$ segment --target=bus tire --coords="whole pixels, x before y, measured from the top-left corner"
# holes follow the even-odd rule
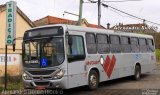
[[[135,67],[134,80],[139,80],[141,75],[141,69],[139,65],[136,65]]]
[[[95,70],[91,70],[89,74],[88,81],[88,87],[90,90],[94,90],[98,88],[99,81],[99,77],[97,72]]]

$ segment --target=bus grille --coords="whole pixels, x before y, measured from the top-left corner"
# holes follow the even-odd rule
[[[38,86],[48,86],[49,84],[49,82],[36,82],[34,83]]]
[[[56,70],[44,70],[42,71],[28,71],[30,74],[35,75],[47,75],[51,74]]]
[[[53,78],[50,76],[46,77],[43,77],[43,79],[51,80]],[[39,77],[33,77],[33,79],[37,80],[41,80],[41,78]]]

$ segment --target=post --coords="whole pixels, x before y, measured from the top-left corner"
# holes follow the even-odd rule
[[[5,83],[5,91],[7,88],[7,44],[5,47],[5,79],[4,77],[5,81],[4,79]]]
[[[4,77],[5,81],[4,79],[5,85],[5,91],[7,88],[7,46],[10,45],[15,44],[15,40],[13,43],[13,40],[16,36],[16,19],[17,5],[16,7],[17,3],[13,1],[9,1],[11,2],[7,2],[6,5],[6,13],[7,11],[6,16],[6,36],[5,51],[5,79]]]
[[[101,0],[98,0],[98,25],[100,28],[101,20],[100,22],[101,18]]]
[[[79,11],[79,16],[78,25],[81,25],[82,13],[83,4],[83,0],[80,0]]]

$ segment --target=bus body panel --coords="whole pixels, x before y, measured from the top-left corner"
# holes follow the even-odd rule
[[[79,60],[81,61],[75,61],[67,63],[68,67],[68,80],[69,88],[77,87],[80,86],[87,85],[87,71],[85,71],[85,67],[84,64],[85,66],[85,61],[83,60]],[[67,31],[69,34],[70,35],[82,36],[84,39],[84,33],[83,32],[71,31]]]

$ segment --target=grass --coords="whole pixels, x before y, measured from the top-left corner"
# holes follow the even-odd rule
[[[8,77],[7,82],[7,90],[16,90],[23,89],[23,85],[21,76],[13,76],[7,75],[7,79]],[[4,78],[3,76],[0,80],[1,80],[0,87],[0,94],[4,89]]]
[[[160,49],[156,49],[156,57],[158,62],[160,62]]]
[[[160,57],[160,49],[156,49],[156,56],[159,57]]]
[[[2,92],[4,88],[2,87],[0,87],[0,94]]]
[[[7,89],[12,90],[24,89],[23,88],[23,83],[22,82],[16,83],[17,82],[13,83],[8,83],[7,88]]]

